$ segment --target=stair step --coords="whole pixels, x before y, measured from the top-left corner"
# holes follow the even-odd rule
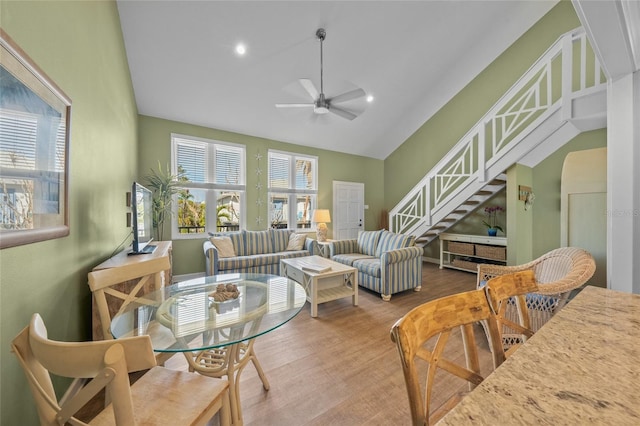
[[[480,204],[480,201],[472,200],[468,200],[464,202],[463,205],[476,205]]]

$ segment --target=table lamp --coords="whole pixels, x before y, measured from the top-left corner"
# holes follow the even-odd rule
[[[317,241],[322,242],[326,241],[327,232],[327,228],[326,224],[331,222],[329,210],[325,209],[315,209],[312,218],[312,222],[317,223],[316,227]]]

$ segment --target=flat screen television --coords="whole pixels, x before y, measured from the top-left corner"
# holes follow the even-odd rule
[[[137,182],[133,182],[131,196],[133,239],[131,255],[152,253],[157,246],[149,244],[153,239],[152,235],[153,225],[153,205],[152,192]]]

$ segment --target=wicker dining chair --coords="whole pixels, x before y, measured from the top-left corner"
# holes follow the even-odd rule
[[[526,301],[529,317],[531,330],[536,333],[550,318],[566,304],[572,291],[584,285],[593,275],[595,271],[595,262],[592,255],[584,249],[573,247],[555,249],[532,261],[521,265],[510,266],[487,264],[478,264],[477,288],[484,287],[489,280],[495,277],[527,270],[533,270],[538,287],[537,291],[527,294]],[[519,334],[507,331],[502,333],[503,343],[506,348],[521,341]],[[504,316],[512,321],[517,321],[517,311],[514,305],[508,305]]]
[[[431,399],[437,370],[442,369],[469,382],[469,391],[482,382],[484,378],[481,373],[473,326],[477,321],[485,321],[494,339],[494,347],[500,348],[498,328],[495,317],[492,313],[483,290],[476,290],[445,297],[425,303],[413,309],[395,323],[391,329],[391,340],[396,343],[399,353],[410,405],[412,424],[421,426],[435,423],[458,403],[462,397],[461,393],[456,393],[436,409],[432,409]],[[450,339],[452,330],[460,327],[466,362],[464,366],[444,358],[444,349]],[[504,360],[504,354],[499,350],[492,352],[494,365],[500,365]],[[427,363],[426,382],[419,372],[419,360]],[[433,338],[436,340],[432,350],[428,350],[425,344]]]
[[[531,328],[525,296],[530,293],[534,293],[538,290],[538,286],[535,280],[535,276],[533,270],[527,270],[519,272],[495,277],[489,280],[484,288],[490,308],[496,317],[498,328],[501,334],[507,332],[513,335],[512,339],[519,341],[505,349],[505,357],[509,357],[517,348],[529,338],[533,336],[534,332]],[[515,309],[518,318],[517,322],[513,320],[506,315],[507,309]]]

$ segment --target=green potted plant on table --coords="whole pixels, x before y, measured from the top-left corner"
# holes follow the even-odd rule
[[[497,214],[503,212],[504,208],[500,206],[488,206],[484,208],[484,212],[488,219],[483,220],[483,224],[487,227],[487,231],[489,236],[497,236],[497,230],[504,233],[503,228],[497,225]]]
[[[158,161],[158,170],[150,169],[150,174],[145,177],[148,187],[153,191],[153,226],[155,230],[155,238],[160,241],[164,240],[165,221],[172,215],[173,196],[180,191],[179,183],[186,180],[181,169],[177,175],[172,174],[168,164],[164,170]]]

